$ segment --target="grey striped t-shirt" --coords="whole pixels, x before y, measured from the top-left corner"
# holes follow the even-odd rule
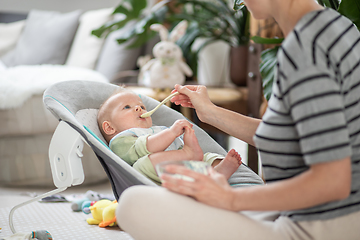
[[[305,171],[313,164],[340,159],[351,156],[352,162],[352,178],[351,195],[347,199],[297,211],[288,211],[281,213],[295,220],[308,220],[327,219],[343,215],[360,210],[360,64],[360,33],[352,22],[331,9],[327,9],[309,13],[302,18],[283,43],[278,53],[278,62],[272,95],[262,121],[257,130],[254,138],[262,159],[264,175],[268,183],[293,177]],[[329,188],[333,185],[329,181]]]

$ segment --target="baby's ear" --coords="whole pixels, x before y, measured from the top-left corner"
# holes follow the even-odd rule
[[[111,135],[115,133],[115,129],[111,126],[110,122],[106,121],[105,120],[102,124],[102,128],[105,134],[107,135]]]

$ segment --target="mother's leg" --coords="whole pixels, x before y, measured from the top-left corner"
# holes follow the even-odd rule
[[[258,221],[239,213],[233,212],[212,207],[206,205],[198,202],[191,198],[173,193],[161,187],[135,186],[124,191],[119,200],[119,204],[116,213],[117,221],[121,228],[137,240],[146,239],[168,240],[183,239],[209,239],[244,239],[248,240],[253,239],[277,239],[275,240],[289,239],[289,236],[285,236],[283,231],[272,222]]]

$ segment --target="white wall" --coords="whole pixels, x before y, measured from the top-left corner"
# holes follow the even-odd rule
[[[48,10],[58,11],[63,12],[68,12],[74,10],[81,9],[85,11],[90,10],[103,8],[114,7],[118,5],[122,0],[0,0],[0,12],[26,13],[31,9]]]

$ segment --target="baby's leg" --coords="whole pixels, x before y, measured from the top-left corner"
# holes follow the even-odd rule
[[[241,164],[241,158],[239,154],[233,149],[231,149],[223,160],[220,161],[214,168],[216,171],[222,174],[228,179],[238,168]]]

